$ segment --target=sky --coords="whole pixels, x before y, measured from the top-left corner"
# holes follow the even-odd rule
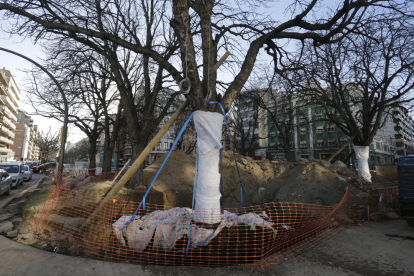
[[[30,95],[24,90],[25,74],[22,70],[31,69],[33,65],[29,62],[22,58],[0,50],[0,69],[4,68],[11,72],[21,92],[21,99],[19,103],[19,108],[29,115],[31,115],[34,120],[34,124],[38,126],[40,130],[47,131],[51,128],[53,132],[61,131],[60,130],[62,123],[56,120],[45,118],[39,115],[32,115],[34,112],[28,100]],[[35,44],[29,39],[23,39],[19,37],[11,37],[0,30],[0,47],[9,49],[37,61],[44,56],[41,46]],[[67,141],[73,143],[78,141],[87,136],[72,125],[69,124]]]

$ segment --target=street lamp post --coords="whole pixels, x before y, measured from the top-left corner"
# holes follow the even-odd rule
[[[63,129],[62,132],[61,149],[59,159],[58,173],[62,173],[63,171],[63,164],[67,134],[68,116],[68,103],[64,92],[61,86],[54,76],[45,68],[35,61],[19,53],[15,52],[11,50],[0,47],[0,50],[3,51],[16,55],[32,63],[38,67],[43,71],[51,78],[58,88],[58,89],[62,96],[65,108],[64,115]]]

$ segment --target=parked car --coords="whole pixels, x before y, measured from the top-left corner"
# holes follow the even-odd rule
[[[31,161],[27,161],[25,165],[28,165],[31,170],[33,166],[37,166],[41,164],[39,162]]]
[[[43,164],[43,168],[45,169],[56,168],[56,164],[58,163],[55,162],[50,162]]]
[[[39,165],[34,165],[32,168],[32,172],[35,173],[42,173],[44,171],[43,166],[42,164],[37,164]]]
[[[1,162],[0,165],[0,169],[2,169],[6,171],[11,176],[12,180],[12,188],[17,188],[18,185],[22,185],[24,180],[23,179],[24,172],[23,167],[24,166],[22,162]]]
[[[0,170],[0,194],[7,195],[8,195],[11,193],[12,183],[12,179],[11,177],[5,170],[1,169]]]
[[[23,177],[24,181],[30,181],[32,178],[32,172],[29,166],[28,165],[24,165],[23,168],[24,172],[24,176]]]

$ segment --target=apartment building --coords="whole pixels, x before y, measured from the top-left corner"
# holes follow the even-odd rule
[[[326,110],[318,103],[307,103],[305,99],[294,97],[288,102],[281,101],[280,105],[274,108],[279,123],[292,124],[292,130],[289,137],[291,151],[290,154],[290,159],[295,162],[300,158],[311,160],[316,159],[328,159],[350,138],[333,123],[327,121]],[[391,116],[386,116],[383,126],[377,133],[373,141],[370,146],[370,155],[369,164],[372,170],[376,164],[389,164],[393,163],[396,156],[396,146],[394,136],[394,124]],[[279,133],[269,115],[268,117],[268,158],[273,159],[285,159],[285,154],[282,147],[283,140],[279,137]],[[345,149],[334,159],[345,161],[348,155],[352,150],[352,144]],[[352,158],[348,161],[348,165],[355,166],[355,158]],[[360,106],[353,106],[352,109],[356,115]],[[293,112],[290,117],[286,113],[286,109]],[[289,120],[293,117],[292,121]],[[288,106],[282,106],[283,104]]]
[[[409,114],[407,109],[401,106],[395,106],[392,111],[394,126],[394,130],[396,146],[396,158],[403,156],[410,155],[414,155],[414,120]]]
[[[32,117],[28,115],[22,110],[18,109],[17,117],[17,121],[15,123],[16,128],[14,131],[15,134],[14,143],[11,148],[15,153],[15,159],[19,161],[37,161],[39,158],[39,149],[35,142],[37,138],[38,132],[38,126],[34,125],[34,121]]]
[[[18,109],[18,100],[20,100],[20,91],[10,71],[6,70],[4,68],[0,70],[0,161],[7,161],[14,160],[15,156],[15,152],[10,148],[13,146],[14,142],[16,126],[14,123],[17,119]]]

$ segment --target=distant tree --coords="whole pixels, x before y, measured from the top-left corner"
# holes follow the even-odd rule
[[[38,150],[42,152],[42,156],[41,160],[42,162],[46,161],[50,161],[52,160],[54,161],[56,156],[52,156],[52,154],[57,152],[60,149],[59,140],[60,135],[59,131],[53,132],[52,131],[50,126],[48,131],[46,131],[40,130],[34,142],[39,148],[40,149]]]
[[[394,106],[411,106],[414,99],[414,52],[406,50],[414,47],[414,41],[412,35],[414,20],[407,16],[402,16],[392,20],[383,20],[370,22],[360,27],[357,34],[352,35],[338,43],[316,47],[309,45],[304,57],[308,62],[298,74],[303,74],[306,86],[298,84],[311,103],[318,104],[325,110],[326,116],[325,120],[335,124],[339,129],[350,137],[356,135],[353,141],[354,145],[366,147],[370,145],[378,131],[387,121]],[[368,177],[362,177],[369,181]]]
[[[260,136],[259,124],[262,124],[261,120],[263,120],[260,115],[259,109],[260,107],[260,93],[256,90],[247,90],[238,94],[236,98],[231,112],[233,119],[233,129],[236,140],[236,147],[241,155],[246,156],[254,156],[258,141],[265,138]]]
[[[76,143],[74,147],[69,150],[65,156],[65,158],[71,160],[75,160],[75,161],[81,158],[87,158],[89,155],[90,149],[90,145],[87,139],[82,139],[82,140]]]

